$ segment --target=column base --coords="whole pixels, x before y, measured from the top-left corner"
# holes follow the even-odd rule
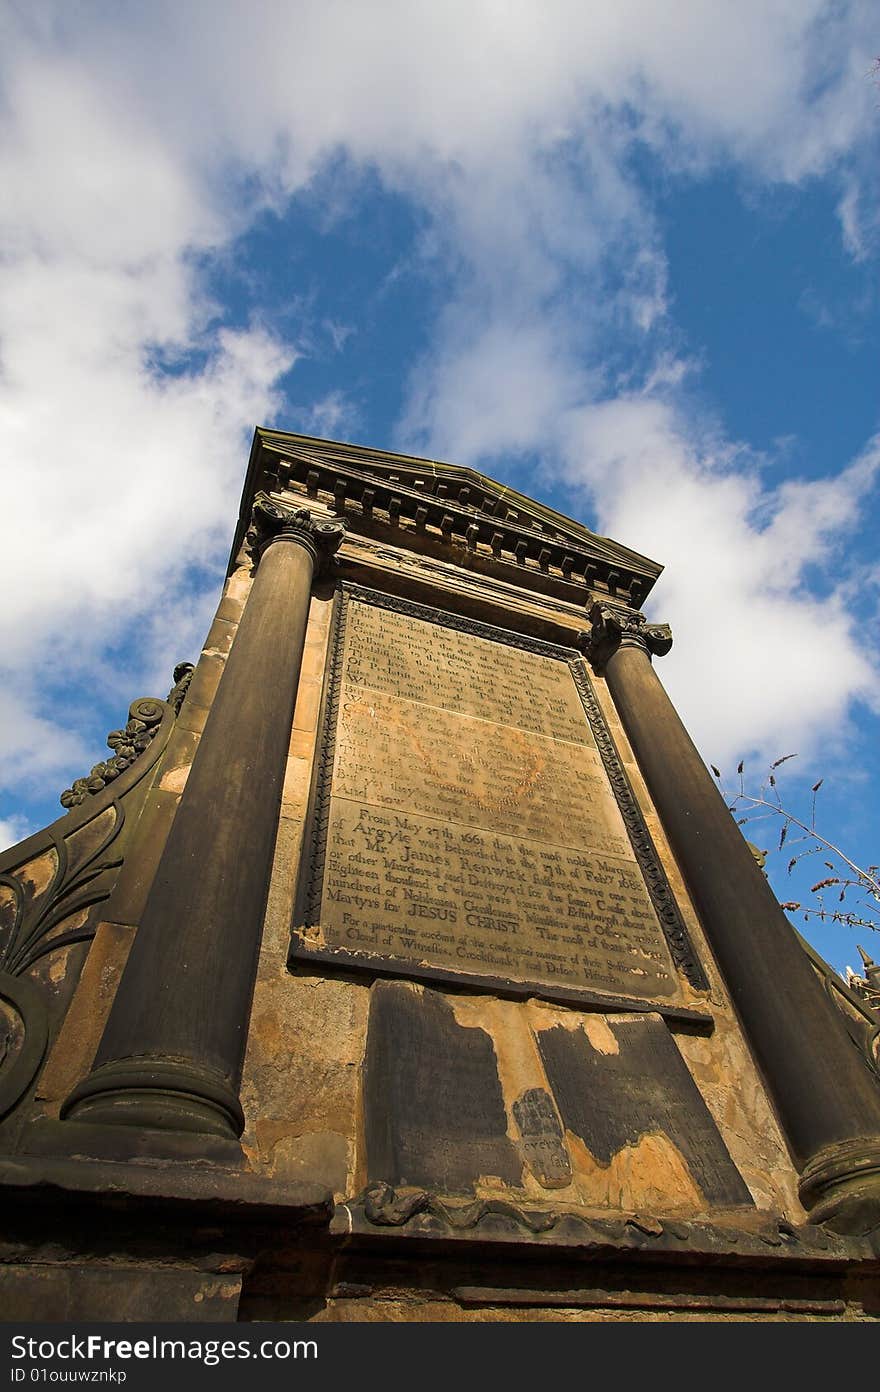
[[[114,1061],[100,1066],[75,1087],[63,1105],[61,1119],[101,1126],[126,1126],[166,1132],[203,1134],[236,1141],[244,1129],[244,1116],[237,1096],[227,1080],[217,1073],[186,1062],[160,1059],[135,1058]]]
[[[856,1138],[824,1149],[813,1156],[804,1168],[799,1184],[799,1195],[812,1223],[821,1224],[835,1232],[853,1236],[865,1236],[880,1229],[880,1137]]]
[[[75,1166],[113,1164],[156,1166],[194,1166],[196,1171],[205,1173],[205,1162],[210,1162],[211,1173],[245,1172],[247,1159],[239,1142],[231,1138],[190,1131],[172,1131],[127,1124],[95,1124],[77,1119],[62,1121],[50,1118],[38,1118],[24,1131],[18,1156],[39,1157],[48,1161]]]

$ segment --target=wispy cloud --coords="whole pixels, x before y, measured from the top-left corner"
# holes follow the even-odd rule
[[[23,816],[15,815],[8,818],[0,818],[0,851],[17,844],[36,829]]]

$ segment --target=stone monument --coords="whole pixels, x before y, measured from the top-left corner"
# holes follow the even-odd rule
[[[873,1319],[880,1315],[880,1020],[865,994],[841,981],[791,929],[654,671],[673,637],[641,612],[659,565],[471,469],[280,432],[256,431],[224,593],[198,663],[177,668],[169,698],[135,701],[105,760],[63,794],[64,816],[0,857],[0,1184],[7,1197],[0,1282],[6,1319],[339,1320]]]

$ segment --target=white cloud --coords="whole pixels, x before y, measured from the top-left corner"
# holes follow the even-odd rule
[[[7,818],[0,818],[0,852],[22,841],[36,829],[21,815],[15,814]]]
[[[663,241],[627,162],[636,135],[664,169],[734,168],[753,180],[805,178],[832,171],[842,186],[841,223],[851,253],[861,254],[852,172],[862,161],[875,93],[868,81],[874,16],[868,3],[826,4],[822,0],[303,0],[297,4],[154,0],[110,6],[39,5],[6,16],[0,113],[0,449],[6,462],[3,511],[16,522],[5,539],[14,600],[0,622],[18,713],[9,715],[14,770],[43,742],[41,758],[64,763],[67,724],[33,713],[23,675],[39,662],[51,679],[103,663],[107,646],[137,623],[149,634],[144,666],[151,672],[167,646],[156,633],[155,613],[190,632],[204,614],[204,597],[180,599],[181,577],[223,553],[240,486],[248,432],[273,417],[297,350],[262,327],[223,329],[197,270],[197,259],[229,254],[235,237],[342,154],[412,199],[432,218],[421,249],[449,291],[428,355],[416,367],[403,432],[432,452],[465,459],[527,452],[549,440],[548,464],[563,463],[590,491],[607,528],[629,544],[668,553],[670,607],[689,620],[684,577],[716,575],[731,629],[752,658],[740,690],[716,710],[771,740],[784,696],[764,707],[753,665],[776,665],[784,635],[805,634],[813,623],[833,626],[838,660],[828,710],[867,689],[870,675],[835,608],[835,594],[811,600],[777,574],[784,547],[792,577],[850,525],[868,483],[864,469],[822,487],[767,489],[754,470],[736,478],[716,441],[708,454],[696,428],[666,405],[687,368],[664,336],[669,332]],[[342,427],[352,407],[341,393],[313,404],[315,423]],[[730,673],[729,640],[723,651],[700,645],[705,667]],[[630,366],[606,356],[608,341],[626,342]],[[616,493],[606,488],[600,465],[615,469]],[[155,370],[158,360],[179,363],[180,375]]]
[[[35,713],[36,695],[34,688],[43,675],[39,672],[22,678],[20,691],[5,690],[0,697],[0,728],[4,733],[4,778],[11,786],[28,791],[39,789],[45,780],[56,781],[61,770],[67,767],[79,767],[79,771],[86,772],[97,759],[98,755],[89,756],[83,742],[69,727],[71,712],[63,708],[55,719],[47,719]]]
[[[352,434],[359,424],[359,412],[357,406],[340,390],[334,390],[314,402],[303,410],[293,412],[297,430],[320,437],[341,439],[346,438]]]
[[[208,606],[188,596],[194,569],[211,562],[210,590],[216,593],[216,566],[233,516],[252,425],[276,408],[275,386],[297,354],[258,326],[236,333],[211,324],[212,306],[200,290],[190,257],[233,226],[221,223],[171,145],[123,103],[115,104],[96,73],[59,55],[22,53],[12,69],[0,131],[3,257],[0,263],[0,451],[4,460],[3,513],[15,522],[4,537],[4,559],[13,599],[0,616],[0,647],[9,695],[3,725],[2,780],[12,786],[95,760],[69,731],[84,713],[64,702],[42,710],[50,689],[75,683],[105,666],[104,648],[139,630],[140,645],[131,681],[155,681],[151,617],[160,612],[171,629],[186,628],[186,606],[196,603],[202,634]],[[158,371],[156,358],[177,364],[177,376]]]
[[[570,408],[579,398],[585,386],[564,344],[560,344],[549,313],[544,322],[523,323],[500,316],[487,320],[475,314],[466,326],[456,323],[456,333],[464,329],[457,351],[430,355],[421,383],[416,374],[407,415],[402,424],[403,439],[429,440],[432,455],[464,461],[511,455],[533,450],[549,417]]]
[[[667,564],[650,602],[651,613],[672,623],[677,643],[659,670],[701,750],[720,765],[754,751],[769,760],[792,748],[808,757],[820,740],[828,752],[845,732],[846,713],[854,698],[880,706],[877,663],[846,600],[848,574],[818,595],[804,584],[807,568],[821,560],[840,561],[843,542],[864,516],[880,470],[880,439],[874,439],[858,459],[836,479],[788,482],[768,489],[755,465],[740,459],[734,472],[731,459],[712,438],[697,438],[668,404],[634,396],[583,409],[569,418],[566,448],[572,482],[588,490],[597,507],[600,528]]]
[[[865,261],[877,246],[880,217],[876,204],[877,177],[875,169],[860,172],[864,177],[857,177],[851,173],[843,180],[843,191],[839,199],[837,210],[844,246],[855,262]],[[867,184],[869,191],[866,196],[865,189]]]

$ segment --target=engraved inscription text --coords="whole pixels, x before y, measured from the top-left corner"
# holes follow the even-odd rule
[[[346,627],[319,922],[302,930],[304,944],[390,958],[403,972],[418,967],[646,998],[666,998],[677,991],[671,958],[567,662],[352,600]]]

